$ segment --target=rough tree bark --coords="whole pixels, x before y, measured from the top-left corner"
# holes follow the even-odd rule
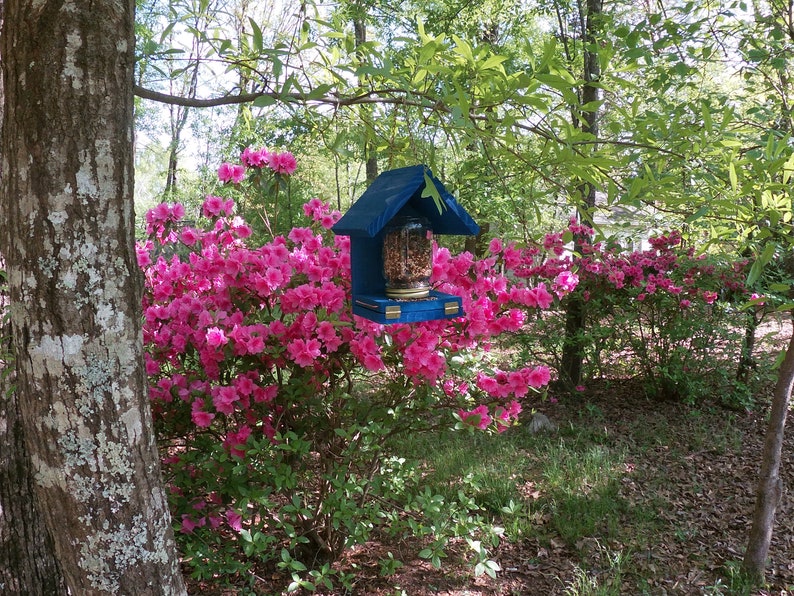
[[[24,442],[24,434],[19,412],[19,397],[15,389],[14,365],[10,340],[10,322],[7,316],[8,294],[4,276],[0,280],[0,593],[17,594],[26,593],[59,596],[68,593],[55,556],[52,539],[38,512],[32,488],[32,473]],[[0,139],[2,139],[3,103],[3,83],[0,75]],[[5,273],[5,261],[0,254],[0,275]],[[0,0],[0,30],[2,30],[3,0]],[[2,166],[0,162],[0,180],[3,176]]]
[[[72,594],[184,594],[154,438],[143,365],[140,303],[141,279],[134,252],[132,123],[134,3],[128,0],[64,1],[5,0],[1,45],[4,97],[2,159],[0,252],[7,260],[11,321],[18,385],[19,420],[13,427],[21,431],[31,464],[33,492],[68,588]],[[24,535],[16,554],[23,556],[29,546]],[[26,585],[17,593],[38,593]],[[6,433],[6,440],[20,436]]]
[[[751,529],[742,567],[745,573],[758,584],[763,584],[768,552],[770,547],[776,510],[783,493],[783,484],[779,474],[781,462],[785,427],[794,380],[794,336],[793,334],[779,371],[777,382],[774,391],[762,457],[762,462]]]
[[[33,479],[24,443],[23,427],[20,419],[18,394],[14,390],[13,362],[9,361],[10,347],[7,342],[10,337],[7,322],[3,319],[4,297],[0,290],[0,594],[35,594],[56,596],[68,594],[54,551],[52,539],[39,514],[33,496],[32,483]]]
[[[30,461],[24,441],[24,431],[20,416],[19,396],[15,388],[15,377],[10,325],[8,314],[8,297],[7,288],[3,276],[0,280],[0,594],[24,594],[48,596],[59,596],[68,594],[55,554],[52,538],[39,513],[33,489],[33,478]],[[2,83],[0,77],[0,123],[2,120]],[[4,259],[0,255],[0,274],[4,275],[5,269]],[[2,2],[0,2],[0,18],[2,15]]]

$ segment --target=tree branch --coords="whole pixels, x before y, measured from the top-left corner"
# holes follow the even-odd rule
[[[410,100],[405,97],[394,97],[394,95],[406,95],[406,90],[395,88],[388,88],[349,97],[342,97],[334,94],[328,95],[317,95],[310,93],[282,93],[270,91],[237,94],[205,99],[176,96],[155,91],[136,85],[133,92],[136,96],[166,104],[198,108],[205,108],[253,102],[262,97],[267,97],[275,102],[288,103],[313,103],[324,104],[338,107],[372,103],[405,105],[436,108],[440,107],[439,103],[428,98],[424,101]]]
[[[287,94],[286,96],[278,94],[261,92],[257,93],[246,93],[206,99],[170,95],[152,90],[136,85],[134,88],[134,94],[138,97],[155,101],[164,104],[198,108],[204,108],[215,107],[225,105],[234,105],[252,102],[261,97],[266,96],[285,101],[302,101],[300,94]]]

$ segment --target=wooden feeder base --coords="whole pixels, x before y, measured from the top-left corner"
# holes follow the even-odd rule
[[[383,324],[402,323],[411,323],[439,319],[451,319],[463,316],[461,297],[432,290],[426,298],[406,300],[393,299],[385,296],[373,295],[353,295],[353,313],[364,318]]]

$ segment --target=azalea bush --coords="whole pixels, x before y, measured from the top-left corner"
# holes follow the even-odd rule
[[[653,397],[678,399],[693,402],[718,392],[730,400],[740,396],[748,397],[746,387],[740,387],[726,367],[727,362],[738,363],[741,354],[744,315],[740,307],[753,296],[744,285],[747,261],[728,262],[684,246],[681,234],[676,231],[650,238],[648,249],[628,252],[621,248],[594,241],[594,230],[573,221],[565,232],[546,235],[542,242],[527,250],[535,255],[534,263],[523,259],[531,267],[523,273],[534,279],[556,278],[563,272],[577,272],[578,282],[575,290],[562,304],[575,297],[583,301],[586,316],[581,338],[589,376],[626,376],[643,378],[646,393]],[[538,321],[537,333],[521,338],[534,352],[547,355],[552,368],[559,366],[566,321],[562,313],[552,313]],[[580,238],[580,252],[573,253],[566,249],[573,237]]]
[[[520,275],[522,253],[507,246],[482,261],[435,246],[432,282],[441,290],[462,296],[466,318],[382,326],[351,315],[349,240],[329,233],[340,214],[318,199],[303,205],[304,224],[262,243],[252,241],[252,227],[236,213],[234,200],[209,195],[197,225],[185,226],[182,206],[161,204],[146,215],[148,240],[138,245],[138,260],[145,273],[144,328],[152,404],[181,545],[196,577],[255,578],[255,568],[283,571],[291,589],[327,587],[347,581],[332,565],[346,549],[381,533],[412,536],[422,543],[419,554],[439,566],[450,537],[469,536],[476,572],[494,574],[496,565],[487,559],[486,546],[498,539],[491,525],[464,494],[454,504],[420,489],[417,468],[389,449],[401,435],[454,426],[463,431],[503,431],[516,423],[526,398],[538,398],[551,377],[548,368],[499,358],[488,349],[501,335],[523,330],[529,313],[546,309],[575,287],[576,277],[569,272],[533,285]],[[258,193],[266,176],[287,177],[294,163],[282,155],[277,161],[250,149],[243,153],[243,164],[223,164],[218,174],[239,196],[251,184]]]

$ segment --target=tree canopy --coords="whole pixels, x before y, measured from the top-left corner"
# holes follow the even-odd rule
[[[560,0],[530,4],[506,0],[473,4],[449,2],[392,5],[380,2],[303,3],[295,7],[251,1],[217,7],[211,2],[144,3],[139,9],[138,96],[185,111],[171,117],[171,131],[156,130],[147,100],[138,112],[154,133],[179,141],[181,152],[213,154],[212,164],[251,143],[286,145],[309,152],[323,148],[316,170],[336,171],[336,183],[318,190],[335,193],[340,205],[347,205],[366,182],[360,171],[370,150],[382,169],[423,161],[440,173],[469,209],[485,220],[504,222],[513,237],[572,214],[579,181],[598,189],[598,203],[587,218],[619,206],[661,228],[684,223],[693,234],[763,254],[767,239],[777,243],[787,235],[791,216],[787,185],[792,166],[790,84],[792,28],[784,2],[667,2],[639,7],[630,1],[606,4],[588,38],[585,4]],[[589,52],[597,61],[597,103],[585,101],[584,58]],[[181,116],[194,126],[190,151],[173,131]],[[584,113],[599,109],[598,135],[580,125]],[[199,108],[214,110],[212,127],[202,120]],[[307,182],[316,183],[320,174],[306,172]]]

